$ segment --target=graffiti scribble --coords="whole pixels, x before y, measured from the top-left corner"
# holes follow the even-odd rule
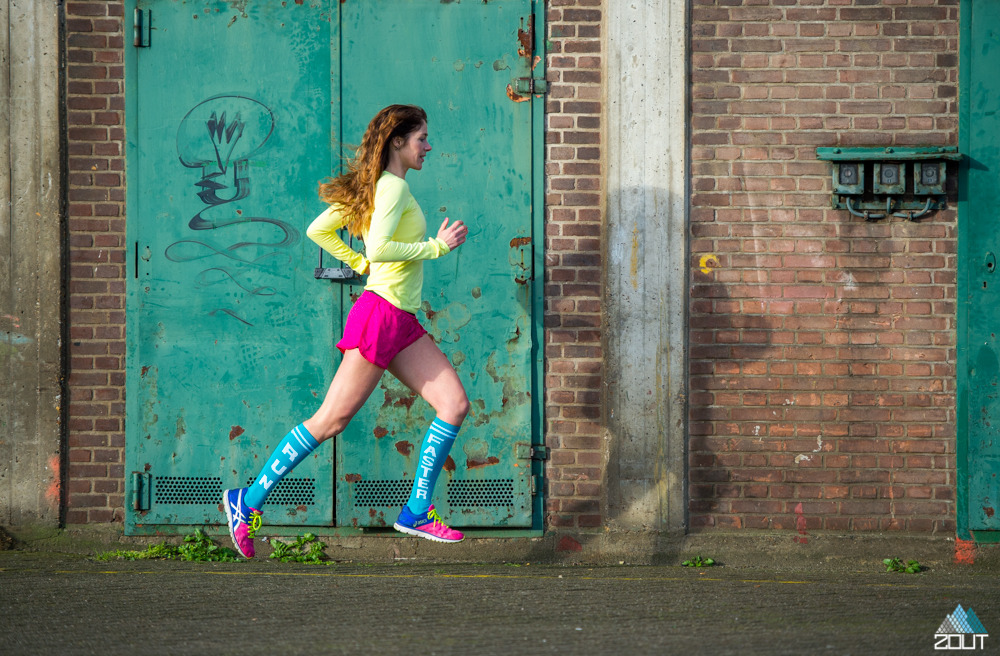
[[[247,321],[242,318],[232,310],[221,308],[208,312],[209,316],[216,316],[219,312],[226,314],[247,325],[252,327],[254,325]]]
[[[189,111],[178,128],[177,149],[179,159],[184,168],[201,169],[201,178],[193,185],[200,190],[195,193],[206,206],[189,220],[188,227],[196,231],[217,230],[243,224],[261,224],[268,226],[271,236],[259,241],[243,241],[221,247],[206,240],[184,238],[169,245],[163,254],[172,262],[189,262],[219,256],[265,275],[276,276],[292,261],[291,254],[276,249],[288,249],[300,240],[298,229],[283,221],[267,217],[233,215],[212,217],[214,209],[248,198],[253,190],[250,178],[250,157],[261,149],[274,131],[275,119],[272,111],[263,103],[242,95],[220,95],[205,100]],[[277,293],[275,286],[241,283],[236,272],[221,265],[202,270],[194,280],[198,289],[231,282],[247,293],[248,297],[272,296]],[[249,326],[254,325],[241,317],[233,308],[220,308],[210,310],[209,315],[226,314]]]
[[[230,281],[238,286],[251,295],[262,296],[271,296],[276,294],[275,288],[270,286],[265,286],[257,287],[252,289],[240,283],[227,269],[220,267],[214,267],[199,273],[196,279],[196,285],[201,288]]]

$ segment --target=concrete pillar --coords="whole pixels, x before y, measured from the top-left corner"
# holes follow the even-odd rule
[[[607,408],[607,514],[610,527],[630,530],[683,531],[686,522],[685,447],[686,420],[687,190],[687,0],[632,0],[607,3],[607,173],[608,177],[606,307],[607,358],[605,376]]]
[[[0,0],[0,525],[54,527],[59,525],[61,501],[61,441],[60,410],[62,274],[59,73],[59,3],[55,0]]]

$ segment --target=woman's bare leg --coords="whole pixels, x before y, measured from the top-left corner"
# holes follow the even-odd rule
[[[378,384],[384,370],[363,358],[357,348],[346,352],[319,410],[303,424],[317,442],[321,442],[342,432],[367,400]]]
[[[469,402],[464,388],[456,372],[447,358],[428,335],[424,335],[398,354],[389,364],[388,371],[405,385],[418,394],[434,408],[439,418],[447,423],[457,426],[461,425],[469,411]]]
[[[408,499],[393,527],[402,532],[440,542],[454,543],[464,539],[463,534],[445,525],[433,512],[432,499],[437,480],[469,409],[469,402],[463,386],[450,362],[426,334],[397,355],[390,364],[388,370],[403,383],[417,393],[435,409],[437,416],[431,423],[419,449],[414,482]]]

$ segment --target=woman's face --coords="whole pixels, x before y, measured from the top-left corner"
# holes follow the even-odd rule
[[[414,131],[409,134],[398,152],[399,153],[400,161],[406,169],[410,169],[421,170],[423,162],[427,154],[432,149],[428,141],[428,134],[426,121]]]

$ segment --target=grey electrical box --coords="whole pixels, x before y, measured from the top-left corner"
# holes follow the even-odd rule
[[[864,162],[859,162],[841,163],[837,162],[833,164],[834,170],[834,193],[841,194],[859,194],[863,193],[863,186],[865,167]]]
[[[913,181],[914,179],[914,193],[920,195],[926,194],[930,195],[937,194],[943,194],[944,190],[946,175],[946,163],[943,161],[926,161],[914,163]]]
[[[893,162],[880,162],[874,164],[873,175],[873,193],[878,194],[903,194],[905,191],[905,163]]]

